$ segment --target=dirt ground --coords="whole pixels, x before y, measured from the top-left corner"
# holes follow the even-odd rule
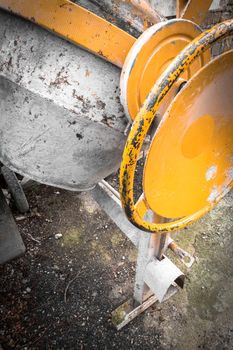
[[[111,322],[111,312],[132,295],[135,269],[136,251],[132,244],[109,219],[87,193],[80,194],[42,186],[27,193],[31,208],[31,214],[26,219],[17,221],[27,249],[24,256],[0,267],[0,343],[3,349],[119,349],[184,349],[227,350],[233,348],[233,269],[232,258],[233,254],[232,193],[208,215],[185,230],[175,235],[177,240],[182,247],[195,254],[197,260],[189,272],[182,267],[187,274],[185,288],[163,304],[156,304],[122,330],[117,332]],[[20,219],[19,213],[15,212],[15,216]]]

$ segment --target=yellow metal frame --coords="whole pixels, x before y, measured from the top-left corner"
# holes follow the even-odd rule
[[[213,43],[233,33],[233,19],[215,25],[212,29],[206,31],[196,38],[184,49],[164,72],[158,80],[148,95],[135,120],[130,131],[124,151],[120,172],[120,190],[122,205],[129,220],[135,225],[141,229],[146,231],[158,233],[176,230],[186,226],[196,220],[210,210],[216,203],[213,203],[192,215],[171,222],[163,223],[151,223],[144,220],[143,217],[134,202],[134,194],[133,190],[135,173],[137,161],[143,142],[159,108],[165,96],[179,77],[198,56],[209,48]]]
[[[109,22],[78,5],[69,0],[0,0],[0,7],[6,10],[23,17],[53,32],[69,41],[82,47],[114,64],[117,66],[122,67],[126,57],[130,49],[137,39]],[[178,17],[189,19],[198,24],[202,22],[207,12],[212,1],[208,0],[204,1],[197,1],[189,0],[187,4],[182,0],[177,0],[177,9]],[[144,14],[145,20],[145,27],[149,27],[149,23],[156,23],[160,20],[165,19],[157,14],[146,1],[128,0],[136,9]]]
[[[76,4],[68,0],[0,0],[0,7],[6,10],[23,17],[51,31],[73,43],[79,45],[84,48],[120,67],[122,67],[129,50],[136,40],[133,36],[122,30],[116,26]]]
[[[201,24],[204,20],[211,5],[213,1],[214,0],[177,0],[177,2],[176,17],[190,20],[196,23],[197,24]]]

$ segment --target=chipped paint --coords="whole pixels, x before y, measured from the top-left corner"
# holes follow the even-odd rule
[[[212,189],[212,190],[208,198],[207,199],[208,202],[212,204],[213,203],[216,201],[219,196],[220,196],[221,192],[219,191],[217,186],[214,186]]]
[[[219,198],[217,199],[218,201],[226,195],[231,189],[231,185],[228,184],[230,183],[226,184],[224,183],[221,188],[221,193]]]
[[[134,201],[134,178],[138,156],[140,152],[143,143],[151,124],[154,119],[162,101],[175,82],[184,71],[189,67],[192,62],[212,45],[221,39],[233,33],[233,19],[232,19],[216,25],[199,36],[185,48],[165,71],[153,87],[141,108],[133,124],[128,137],[123,156],[120,172],[120,190],[122,206],[129,220],[136,226],[143,230],[151,232],[164,232],[177,230],[190,224],[211,209],[211,205],[204,208],[194,214],[171,222],[161,224],[146,222],[138,213]],[[215,191],[210,198],[214,197]]]
[[[207,181],[209,181],[215,177],[217,173],[217,165],[214,165],[209,168],[208,169],[206,172],[205,176]]]
[[[230,167],[227,171],[226,175],[227,179],[229,182],[233,181],[233,167]]]

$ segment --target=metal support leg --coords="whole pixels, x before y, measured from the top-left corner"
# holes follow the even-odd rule
[[[167,299],[171,296],[178,290],[178,286],[183,287],[184,281],[184,275],[164,254],[169,245],[173,248],[172,241],[168,233],[159,235],[149,233],[138,229],[131,224],[127,219],[121,208],[119,195],[106,181],[101,181],[92,192],[92,196],[97,202],[117,225],[126,235],[138,249],[136,272],[133,298],[132,298],[113,311],[112,318],[114,324],[118,330],[123,327],[133,319],[157,301],[161,302]],[[154,216],[149,210],[146,214],[146,220],[159,220],[160,218]]]
[[[155,256],[159,260],[161,260],[168,246],[169,238],[170,237],[169,233],[159,235],[146,233],[143,231],[139,233],[139,237],[138,252],[137,264],[135,280],[134,295],[134,299],[137,303],[142,304],[151,294],[149,287],[145,283],[145,279],[146,269],[149,263]],[[154,214],[150,210],[146,214],[146,218],[149,222],[156,219],[159,220],[160,218],[156,218]]]
[[[25,251],[25,247],[19,232],[17,226],[11,213],[10,209],[7,204],[3,193],[0,188],[0,264],[4,263],[24,253]]]
[[[136,272],[134,290],[134,294],[133,296],[136,303],[135,305],[140,304],[142,304],[145,299],[149,289],[145,284],[144,279],[146,268],[149,262],[153,256],[153,251],[151,248],[152,235],[141,232],[140,235],[138,250]]]

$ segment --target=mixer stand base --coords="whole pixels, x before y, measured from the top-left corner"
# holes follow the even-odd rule
[[[164,254],[169,247],[181,261],[189,268],[193,262],[192,257],[182,249],[170,238],[169,233],[156,234],[152,234],[142,231],[131,224],[126,217],[122,209],[119,194],[113,187],[109,185],[106,181],[102,180],[91,192],[93,197],[96,201],[121,230],[131,241],[138,250],[137,259],[133,298],[120,305],[116,310],[112,312],[112,321],[118,331],[147,309],[157,301],[161,303],[169,298],[177,292],[179,287],[183,288],[185,276],[182,271]],[[190,262],[186,264],[183,258],[189,258]],[[147,220],[150,220],[151,213],[147,212]]]
[[[131,298],[116,309],[112,312],[112,321],[117,330],[121,329],[138,316],[146,310],[151,306],[157,302],[158,302],[158,298],[154,295],[153,294],[150,296],[141,304],[136,303],[134,298]],[[167,293],[163,300],[164,301],[168,299],[174,295],[178,290],[179,289],[175,286],[172,287],[174,288],[170,288]]]

